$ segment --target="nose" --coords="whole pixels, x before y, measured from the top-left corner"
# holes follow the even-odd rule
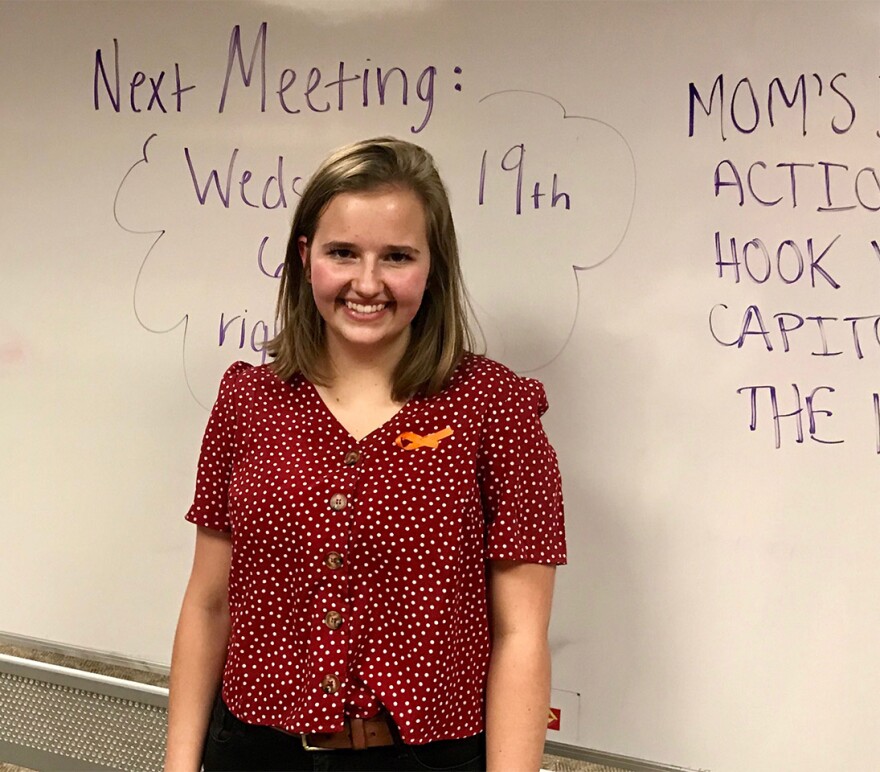
[[[367,298],[377,295],[381,292],[383,283],[381,277],[378,261],[370,258],[365,258],[359,262],[357,271],[352,281],[352,287],[355,292],[360,295]]]

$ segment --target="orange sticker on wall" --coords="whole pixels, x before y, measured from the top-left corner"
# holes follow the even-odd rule
[[[561,720],[561,709],[551,707],[549,711],[547,728],[553,730],[560,730]]]

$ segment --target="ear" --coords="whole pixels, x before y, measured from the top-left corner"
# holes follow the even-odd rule
[[[308,242],[305,236],[300,236],[298,240],[298,250],[303,265],[305,277],[307,282],[311,283],[311,273],[309,261],[310,250],[309,247]]]

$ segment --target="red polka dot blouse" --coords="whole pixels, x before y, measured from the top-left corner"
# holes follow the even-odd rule
[[[231,630],[223,679],[223,698],[233,713],[244,721],[297,733],[342,731],[344,715],[367,718],[384,706],[398,725],[403,742],[414,744],[469,736],[483,730],[483,702],[490,648],[489,643],[485,561],[493,558],[562,565],[566,560],[561,487],[556,457],[539,421],[547,406],[543,386],[483,357],[466,354],[446,389],[432,397],[414,397],[389,421],[357,442],[331,414],[312,384],[300,375],[285,383],[268,368],[237,362],[226,371],[203,439],[194,502],[185,518],[196,524],[231,533],[232,557],[229,580]]]

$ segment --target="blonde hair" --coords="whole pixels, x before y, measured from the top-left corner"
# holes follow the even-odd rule
[[[400,402],[417,393],[429,395],[439,392],[448,381],[464,352],[474,349],[474,339],[466,316],[469,306],[462,281],[457,241],[447,193],[431,155],[418,145],[390,137],[380,137],[350,144],[335,151],[319,167],[306,186],[294,215],[282,273],[276,310],[277,335],[267,343],[267,350],[274,359],[271,366],[281,379],[288,380],[298,371],[313,382],[326,386],[330,379],[326,361],[324,321],[318,312],[299,252],[300,237],[311,245],[321,216],[332,199],[340,193],[369,191],[388,186],[412,190],[423,202],[431,262],[425,292],[419,309],[412,322],[408,347],[392,375],[392,398]]]

